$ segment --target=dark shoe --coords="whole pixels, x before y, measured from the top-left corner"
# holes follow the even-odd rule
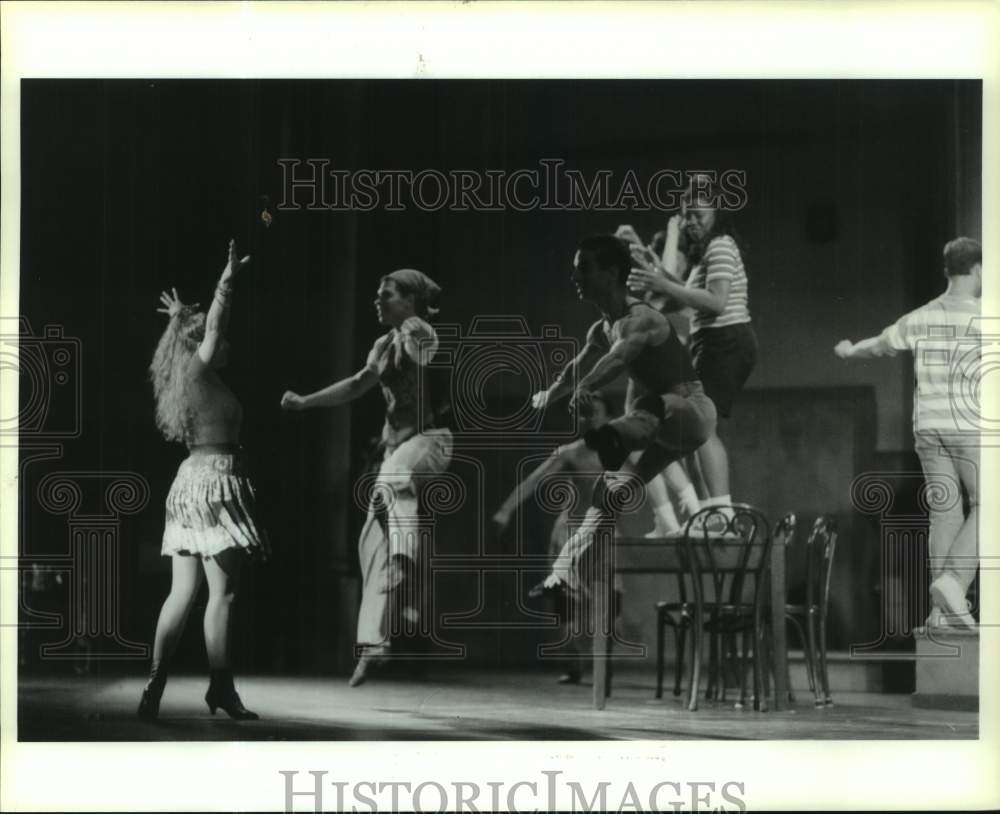
[[[567,601],[568,597],[567,585],[562,581],[550,586],[546,586],[544,581],[537,584],[530,589],[528,593],[528,598],[535,600],[544,598],[553,600],[561,603]]]
[[[255,713],[246,709],[243,705],[239,695],[234,687],[232,675],[228,670],[221,670],[211,672],[210,686],[204,698],[213,716],[218,708],[223,709],[233,720],[258,720],[259,716]]]
[[[165,667],[161,665],[152,667],[149,679],[143,690],[142,696],[137,711],[137,715],[141,720],[152,721],[157,720],[162,695],[166,684],[167,674]]]

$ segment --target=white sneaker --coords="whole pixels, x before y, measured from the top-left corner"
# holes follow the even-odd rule
[[[739,535],[732,532],[729,525],[734,515],[731,508],[725,507],[717,511],[700,513],[690,525],[691,533],[703,534],[706,532],[713,535],[738,537]]]
[[[932,628],[947,627],[948,623],[944,613],[941,608],[935,605],[932,608],[930,613],[925,622],[924,627],[928,629]]]
[[[943,616],[949,626],[974,630],[978,627],[970,612],[971,604],[966,598],[960,584],[952,575],[945,573],[933,581],[930,587],[931,597],[935,605],[943,609]]]

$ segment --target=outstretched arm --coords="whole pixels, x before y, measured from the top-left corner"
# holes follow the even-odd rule
[[[216,352],[219,341],[224,335],[228,323],[230,303],[232,292],[232,284],[238,272],[250,262],[250,257],[246,256],[241,260],[237,260],[235,241],[231,239],[229,243],[228,260],[217,285],[213,301],[206,318],[205,329],[205,336],[198,349],[198,356],[203,363],[210,364]]]
[[[549,388],[534,395],[532,401],[534,408],[540,409],[569,395],[573,392],[573,383],[577,377],[586,374],[602,356],[602,350],[597,346],[588,342],[577,357],[570,361]]]
[[[593,392],[610,383],[627,370],[627,365],[648,346],[658,344],[664,340],[672,329],[666,319],[659,313],[651,311],[647,314],[642,314],[626,317],[620,322],[619,337],[607,352],[600,357],[588,373],[579,380],[577,387],[577,395],[582,391]]]
[[[293,391],[286,391],[281,400],[281,408],[289,410],[299,410],[317,407],[329,407],[340,406],[358,398],[373,388],[379,379],[379,366],[392,347],[391,337],[387,334],[377,340],[369,354],[366,366],[353,375],[303,397]]]
[[[283,395],[281,401],[281,408],[288,410],[300,410],[319,407],[331,407],[345,404],[358,398],[370,390],[378,382],[378,376],[376,372],[367,366],[350,377],[341,380],[313,393],[303,396],[291,391],[286,391]]]
[[[856,344],[848,340],[843,340],[834,347],[835,354],[842,359],[860,359],[875,358],[887,356],[895,356],[897,352],[891,345],[888,339],[883,333],[879,335],[862,340]]]

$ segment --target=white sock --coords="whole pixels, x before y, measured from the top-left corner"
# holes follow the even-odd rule
[[[657,527],[657,531],[670,532],[675,532],[680,530],[680,525],[669,499],[665,503],[654,507],[654,519]]]
[[[684,520],[688,519],[698,512],[702,508],[693,484],[688,483],[677,496],[682,510],[685,515]]]
[[[655,527],[650,536],[655,537],[680,530],[680,526],[668,493],[666,483],[662,475],[654,478],[647,484],[646,489],[647,498],[653,511]]]

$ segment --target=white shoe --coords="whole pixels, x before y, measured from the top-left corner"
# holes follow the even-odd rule
[[[977,629],[976,623],[970,612],[971,604],[966,598],[960,584],[952,575],[945,573],[933,581],[930,587],[931,597],[935,605],[943,609],[943,614],[949,626],[973,630]]]
[[[675,537],[679,535],[682,530],[680,526],[676,525],[669,525],[660,518],[654,515],[654,529],[644,535],[644,539],[658,539],[666,537]]]
[[[930,613],[925,622],[924,627],[928,629],[933,628],[947,626],[947,624],[943,612],[939,606],[935,605],[932,608]]]
[[[734,533],[729,526],[735,514],[727,507],[721,507],[716,511],[700,513],[690,525],[691,533],[702,534],[706,533],[721,536],[740,536]]]

